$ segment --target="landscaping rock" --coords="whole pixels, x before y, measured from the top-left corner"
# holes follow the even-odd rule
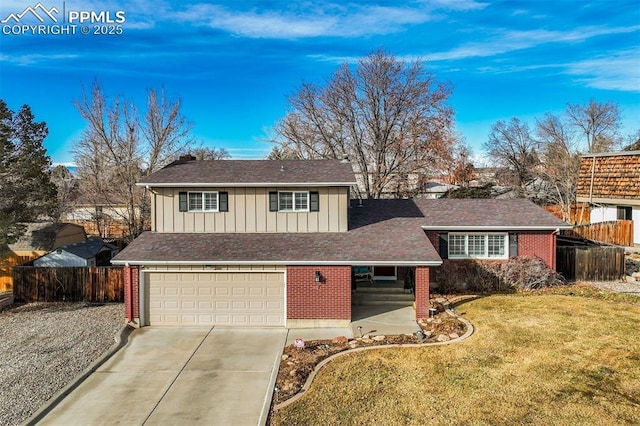
[[[378,336],[374,336],[373,335],[372,340],[379,342],[385,340],[386,336],[382,335],[376,335]]]
[[[342,345],[346,345],[348,342],[348,340],[346,336],[336,336],[332,341],[333,344]]]
[[[286,360],[289,358],[289,355],[284,354],[283,356],[282,354],[281,360],[285,361]]]
[[[450,333],[448,336],[452,339],[456,339],[460,337],[457,333]]]
[[[449,336],[442,334],[441,334],[436,337],[436,341],[441,342],[445,342],[451,340]]]
[[[365,338],[363,337],[361,341],[366,344],[374,343],[372,342],[374,341],[370,338]]]

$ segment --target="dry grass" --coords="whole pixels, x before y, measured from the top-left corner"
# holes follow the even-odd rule
[[[552,294],[493,296],[460,305],[456,310],[476,326],[476,332],[470,339],[450,346],[384,349],[345,355],[324,368],[304,398],[274,414],[272,425],[426,425],[612,425],[637,424],[640,417],[640,304]]]

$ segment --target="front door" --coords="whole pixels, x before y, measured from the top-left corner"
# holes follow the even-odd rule
[[[397,272],[395,266],[374,266],[373,271],[373,275],[374,275],[373,279],[377,281],[397,281]]]

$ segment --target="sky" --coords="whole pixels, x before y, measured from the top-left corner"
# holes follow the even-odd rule
[[[0,13],[0,96],[14,112],[27,103],[38,121],[45,121],[50,131],[44,145],[55,164],[72,164],[74,146],[86,126],[73,103],[97,80],[109,97],[121,96],[143,109],[148,89],[163,89],[169,97],[182,100],[182,112],[193,125],[193,135],[202,145],[227,149],[233,158],[262,158],[272,149],[267,140],[273,125],[288,112],[288,99],[305,81],[322,85],[344,62],[351,64],[380,48],[403,61],[421,60],[438,81],[451,83],[453,90],[448,102],[455,112],[456,128],[478,159],[484,158],[482,146],[495,122],[517,117],[531,125],[546,113],[562,114],[567,104],[584,104],[591,100],[618,103],[623,115],[622,136],[633,134],[640,130],[640,7],[636,1],[486,1],[472,0],[322,1],[151,1],[1,0]]]

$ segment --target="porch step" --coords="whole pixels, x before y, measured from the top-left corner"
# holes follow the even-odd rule
[[[400,291],[396,291],[386,292],[377,290],[371,291],[363,291],[359,288],[352,297],[352,303],[355,305],[389,305],[408,306],[412,306],[415,299],[413,294],[409,293],[404,293],[404,289],[399,289]]]

